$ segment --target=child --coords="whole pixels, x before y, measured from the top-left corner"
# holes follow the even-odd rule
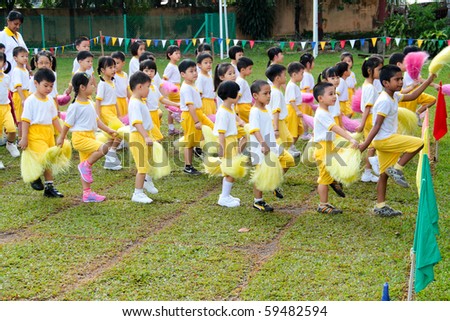
[[[131,95],[128,89],[128,76],[123,70],[125,63],[126,58],[124,53],[120,51],[112,52],[111,56],[114,60],[116,64],[116,71],[113,79],[116,93],[117,100],[118,114],[122,116],[122,117],[128,115],[128,104],[127,100]]]
[[[18,46],[14,48],[13,53],[13,57],[16,64],[12,71],[11,80],[11,84],[10,89],[12,92],[12,98],[14,107],[15,117],[18,124],[19,139],[21,138],[22,134],[21,118],[23,110],[24,104],[25,99],[29,96],[29,88],[30,84],[29,73],[26,67],[28,63],[28,51],[23,47]]]
[[[98,85],[96,97],[96,110],[98,115],[102,122],[108,126],[112,122],[117,122],[119,125],[121,122],[119,118],[121,116],[118,110],[116,93],[114,84],[112,80],[115,74],[115,63],[114,59],[108,56],[104,56],[99,58],[97,71],[100,76],[100,81]],[[110,170],[118,170],[122,169],[121,162],[116,152],[121,140],[120,138],[116,137],[113,142],[105,158],[104,168]]]
[[[353,112],[348,102],[349,98],[348,89],[347,85],[346,80],[350,75],[351,73],[350,69],[350,65],[345,62],[340,62],[336,64],[337,73],[340,78],[339,86],[336,89],[336,93],[339,98],[340,107],[342,114],[350,118],[353,116]]]
[[[247,123],[249,122],[249,115],[252,104],[252,97],[249,84],[246,79],[248,77],[252,74],[253,62],[250,58],[242,57],[237,61],[237,67],[239,71],[236,81],[240,88],[239,93],[239,98],[238,102],[236,106],[236,111],[240,119]]]
[[[16,135],[16,129],[11,111],[10,104],[9,106],[10,101],[8,97],[8,93],[10,82],[10,77],[7,75],[11,68],[11,66],[6,59],[6,55],[2,52],[0,52],[0,128],[4,128],[6,132],[7,137],[6,148],[11,155],[11,156],[15,158],[20,156],[20,153],[15,143]],[[0,169],[4,169],[4,164],[0,161]]]
[[[78,53],[84,51],[90,51],[90,39],[84,36],[82,36],[75,40],[75,46],[77,50]],[[80,68],[78,57],[76,57],[73,62],[72,74],[75,74]],[[88,75],[92,75],[94,72],[92,65],[88,70]]]
[[[56,64],[56,59],[50,51],[42,50],[35,55],[31,60],[30,64],[31,70],[35,70],[36,68],[41,69],[43,68],[50,69],[54,72],[55,76],[55,81],[52,92],[51,91],[50,96],[54,99],[59,112],[59,106],[58,106],[56,98],[58,94],[57,89],[57,85]],[[33,76],[30,80],[29,92],[33,94],[36,90],[34,85]]]
[[[179,88],[180,88],[181,78],[180,73],[177,67],[177,63],[181,58],[181,53],[179,47],[174,45],[168,47],[166,53],[166,57],[169,61],[169,62],[164,71],[163,75],[163,79],[170,82]],[[171,113],[168,113],[168,123],[169,133],[168,131],[169,136],[179,135],[181,133],[175,129],[173,122],[173,118]],[[180,102],[180,91],[175,93],[170,93],[167,98],[171,101],[176,102]]]
[[[212,48],[210,44],[205,42],[203,42],[196,48],[195,53],[196,56],[200,55],[202,53],[207,53],[211,55],[212,55]]]
[[[75,73],[72,79],[72,86],[75,93],[74,100],[68,109],[62,132],[57,141],[57,146],[62,146],[68,131],[72,131],[72,146],[79,152],[80,160],[78,167],[81,177],[81,181],[83,190],[82,199],[83,202],[100,202],[104,201],[106,197],[98,194],[91,190],[91,185],[93,181],[92,172],[92,166],[107,153],[109,148],[112,144],[112,140],[104,144],[95,139],[95,134],[97,127],[114,137],[117,133],[105,125],[98,117],[93,103],[89,98],[95,90],[93,78],[86,73]]]
[[[314,85],[314,78],[311,72],[314,67],[314,57],[309,53],[304,53],[300,58],[300,62],[305,68],[304,74],[300,86],[301,92],[306,93],[312,93]],[[301,113],[312,116],[315,114],[309,104],[302,103]],[[304,130],[304,134],[300,138],[303,140],[310,140],[312,136],[308,133],[309,131],[309,127],[305,125]]]
[[[336,103],[337,98],[333,84],[326,82],[321,82],[314,87],[313,92],[315,99],[319,102],[319,106],[316,111],[314,118],[314,142],[317,143],[315,157],[319,173],[318,184],[318,190],[320,201],[317,209],[318,213],[335,214],[343,213],[341,210],[328,203],[328,184],[332,187],[339,196],[345,197],[340,184],[333,180],[327,170],[325,165],[328,159],[335,148],[333,142],[335,133],[341,136],[351,142],[354,148],[358,148],[358,142],[354,139],[343,129],[336,124],[329,111],[329,107]]]
[[[141,55],[145,50],[145,43],[141,40],[138,39],[133,42],[130,47],[130,50],[133,57],[131,59],[129,65],[129,74],[128,72],[129,77],[139,70],[139,58]]]
[[[87,73],[91,78],[93,75],[93,58],[94,58],[93,54],[89,51],[80,51],[77,55],[76,59],[77,59],[79,66],[75,73],[79,72],[83,73]],[[94,80],[94,84],[96,84],[95,81],[95,77]]]
[[[236,120],[233,105],[237,103],[239,90],[239,86],[236,82],[230,81],[226,81],[221,83],[218,89],[218,94],[223,103],[218,109],[213,132],[218,138],[220,147],[219,150],[219,157],[223,158],[223,161],[230,161],[237,153],[238,148]],[[234,180],[233,177],[225,175],[222,185],[222,192],[219,197],[218,204],[225,207],[236,207],[240,206],[240,199],[231,196],[231,191]]]
[[[362,74],[365,79],[362,87],[362,91],[360,107],[363,114],[362,113],[361,125],[356,128],[356,132],[363,132],[366,140],[373,126],[373,107],[379,95],[374,85],[373,84],[375,79],[379,79],[379,74],[383,64],[381,59],[377,56],[372,56],[367,58],[366,58],[362,66]],[[366,182],[378,182],[378,177],[372,174],[371,169],[373,170],[376,175],[379,175],[379,168],[378,159],[375,154],[375,150],[373,146],[369,146],[364,173],[362,174],[361,181]]]
[[[50,147],[55,147],[54,128],[61,133],[61,128],[57,116],[57,109],[54,100],[48,97],[52,90],[53,84],[55,80],[54,73],[49,69],[38,69],[34,76],[34,80],[36,88],[36,92],[25,101],[22,119],[22,130],[23,136],[18,145],[24,150],[28,148],[33,152],[42,157]],[[30,184],[34,190],[44,190],[44,196],[49,197],[64,197],[53,185],[53,177],[50,169],[44,169],[45,187],[40,177]]]
[[[331,67],[324,69],[318,78],[318,83],[325,81],[330,83],[334,86],[335,90],[339,85],[340,81],[340,77],[338,75],[338,71],[336,66],[332,67]],[[341,109],[339,101],[339,99],[338,98],[333,106],[329,106],[328,110],[330,114],[333,118],[335,122],[338,126],[343,128],[342,121],[342,116]]]
[[[195,82],[198,76],[197,71],[197,66],[195,62],[185,58],[178,67],[180,73],[184,81],[180,89],[180,108],[182,111],[181,122],[184,132],[184,141],[185,147],[184,151],[185,165],[184,172],[191,175],[197,175],[202,174],[192,166],[193,148],[198,146],[202,136],[201,128],[203,124],[213,129],[214,125],[210,119],[203,113],[202,108],[201,96],[195,87]]]
[[[143,100],[148,96],[149,87],[151,82],[150,77],[143,72],[138,71],[130,77],[130,88],[133,93],[130,100],[129,107],[130,131],[130,149],[137,168],[137,172],[135,182],[135,189],[131,201],[141,203],[151,203],[153,200],[144,193],[144,187],[146,176],[150,178],[147,174],[150,168],[151,148],[153,144],[153,140],[151,136],[152,121],[146,105]],[[158,192],[155,187],[156,194]]]
[[[423,147],[424,143],[421,138],[397,134],[398,118],[398,102],[403,101],[410,101],[415,99],[423,92],[436,76],[433,74],[412,93],[404,95],[400,93],[403,83],[402,71],[399,67],[392,65],[382,66],[380,73],[380,80],[384,88],[384,90],[375,102],[373,115],[377,115],[373,123],[373,127],[364,143],[359,147],[362,152],[372,143],[377,152],[380,165],[380,175],[377,187],[377,203],[374,209],[375,214],[383,217],[387,217],[401,215],[402,213],[385,204],[387,183],[388,177],[390,177],[398,184],[403,187],[409,187],[403,173],[403,168]]]
[[[212,69],[212,63],[213,59],[211,55],[207,53],[203,53],[197,56],[197,67],[200,72],[196,81],[195,85],[199,91],[202,98],[202,109],[205,115],[215,115],[217,110],[215,100],[214,83],[210,73]]]
[[[279,47],[272,47],[267,50],[268,59],[269,59],[267,66],[268,67],[273,64],[282,64],[284,59],[284,57],[282,49]]]
[[[237,61],[244,56],[244,51],[242,47],[237,45],[229,48],[228,55],[231,60],[231,65],[234,67],[236,76],[237,75],[239,75],[239,70],[237,66]]]
[[[264,158],[270,151],[278,155],[282,167],[285,173],[291,167],[295,166],[294,158],[276,143],[274,127],[272,125],[272,118],[265,106],[269,104],[271,97],[271,88],[267,81],[261,80],[256,80],[251,86],[251,92],[255,101],[250,113],[249,121],[250,127],[250,147],[252,163],[254,166],[258,166],[263,162]],[[253,208],[263,212],[273,212],[273,207],[266,203],[263,198],[263,193],[254,186],[253,189],[254,199]]]
[[[350,109],[351,107],[351,102],[355,89],[357,82],[356,76],[354,72],[352,70],[349,75],[346,79],[346,83],[348,88],[348,103]],[[350,66],[350,70],[351,70],[354,62],[353,59],[353,55],[349,52],[345,52],[341,54],[340,58],[341,62],[345,62]]]
[[[155,62],[156,65],[156,57],[153,52],[145,51],[139,56],[139,64],[143,61],[149,59],[154,62]],[[152,85],[156,88],[160,89],[161,83],[162,85],[162,80],[159,74],[159,72],[156,72],[155,76],[152,79]]]

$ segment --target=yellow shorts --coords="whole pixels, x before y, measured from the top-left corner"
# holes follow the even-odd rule
[[[314,112],[312,108],[309,104],[301,104],[301,108],[300,109],[302,113],[307,115],[314,116]]]
[[[319,173],[319,176],[316,183],[323,185],[328,185],[333,183],[334,179],[330,175],[326,168],[327,154],[331,152],[334,148],[333,142],[329,141],[324,141],[316,143],[316,149],[315,147],[314,155]]]
[[[388,167],[395,165],[400,157],[404,153],[411,153],[419,149],[424,143],[422,139],[417,137],[410,136],[397,134],[394,134],[389,137],[385,139],[381,140],[374,140],[373,145],[377,152],[380,168],[380,173],[384,173]]]
[[[30,125],[29,129],[28,138],[28,147],[32,151],[37,153],[42,156],[49,148],[55,146],[54,130],[52,125]]]
[[[103,143],[96,140],[95,133],[92,131],[73,131],[72,134],[72,144],[73,148],[79,152],[80,159],[80,163],[88,159],[91,154],[99,150]]]
[[[236,111],[238,115],[245,123],[249,123],[249,116],[252,105],[251,103],[244,103],[240,104],[237,104],[236,109]]]
[[[212,115],[216,114],[217,110],[216,103],[214,99],[210,98],[202,98],[202,109],[205,115]]]
[[[370,112],[366,119],[366,121],[364,127],[363,134],[365,139],[367,138],[369,134],[373,127],[373,114],[371,113]],[[373,140],[372,142],[369,146],[369,148],[373,148]]]
[[[171,91],[168,95],[168,99],[173,102],[177,102],[176,103],[180,102],[180,91],[179,93],[180,88],[180,84],[174,84],[178,89],[178,91],[174,93],[172,92]]]
[[[237,137],[239,139],[243,137],[246,137],[246,132],[244,128],[242,127],[237,123],[236,124],[238,132]]]
[[[157,141],[159,141],[163,139],[164,137],[161,132],[160,129],[160,112],[162,112],[158,109],[159,110],[150,111],[150,115],[153,123],[153,127],[151,130],[152,137]]]
[[[341,111],[341,113],[347,116],[348,117],[352,117],[353,115],[353,111],[350,106],[348,99],[347,101],[341,101],[339,102]]]
[[[146,146],[144,137],[138,132],[131,132],[130,135],[129,147],[136,165],[137,171],[140,174],[144,174],[149,172],[151,167],[150,162],[151,158],[151,146]],[[151,131],[149,131],[148,134],[151,138]]]
[[[351,103],[351,101],[355,91],[355,89],[353,88],[348,87],[348,101],[350,105]],[[350,106],[351,108],[351,105]]]
[[[105,125],[109,126],[109,124],[113,121],[117,121],[121,122],[119,118],[118,117],[117,112],[116,105],[102,105],[100,108],[100,118]],[[122,126],[124,126],[123,123]]]
[[[13,92],[12,100],[13,102],[14,110],[17,123],[21,121],[21,119],[23,111],[23,107],[22,103],[23,103],[18,92]],[[28,90],[22,90],[23,93],[25,98],[26,98],[30,95]]]
[[[282,147],[288,148],[292,145],[293,141],[293,139],[291,133],[290,133],[285,119],[281,120],[279,120],[278,128],[279,130],[279,139],[277,142],[278,144],[284,146]]]
[[[11,108],[9,104],[3,104],[1,105],[0,106],[0,129],[3,125],[4,130],[5,128],[6,133],[12,133],[16,132],[16,128],[15,126],[13,117],[11,112]]]
[[[279,156],[278,158],[283,169],[287,169],[295,166],[295,162],[293,156],[285,150],[283,148],[283,150]]]
[[[426,93],[423,93],[419,95],[419,96],[416,100],[403,102],[403,101],[398,103],[399,107],[403,107],[408,109],[413,112],[417,112],[415,111],[421,106],[435,103],[437,99],[433,96]]]
[[[295,138],[298,137],[304,133],[303,123],[301,118],[298,117],[294,108],[289,104],[287,107],[288,111],[288,115],[286,119],[289,132],[290,132],[291,136]]]
[[[121,117],[122,117],[128,114],[128,107],[127,98],[125,97],[117,97],[117,106]]]

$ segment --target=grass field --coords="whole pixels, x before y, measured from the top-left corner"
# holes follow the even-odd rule
[[[275,207],[275,213],[263,214],[252,208],[252,189],[247,180],[236,182],[232,193],[241,198],[241,207],[228,210],[216,205],[221,186],[221,178],[189,177],[182,173],[182,160],[172,147],[170,139],[166,138],[164,142],[173,158],[173,173],[155,184],[161,192],[153,197],[154,204],[142,205],[130,202],[134,186],[135,169],[130,163],[130,155],[125,151],[121,156],[126,166],[119,172],[105,172],[100,163],[95,165],[93,189],[108,197],[105,202],[97,204],[82,204],[80,179],[75,165],[67,175],[54,178],[57,188],[66,195],[64,199],[46,199],[20,179],[20,159],[12,159],[4,147],[0,147],[0,158],[7,168],[0,172],[0,271],[0,300],[380,300],[384,282],[389,282],[391,299],[406,300],[410,264],[409,253],[413,243],[418,197],[415,188],[403,189],[390,181],[388,185],[388,203],[404,212],[404,216],[388,219],[373,216],[372,211],[376,197],[375,184],[357,182],[346,190],[348,198],[340,199],[330,192],[330,201],[345,210],[341,216],[320,215],[315,211],[318,200],[316,189],[317,169],[300,164],[287,173],[284,185],[285,199],[279,200],[266,194],[267,201]],[[438,242],[443,259],[435,268],[435,281],[417,295],[416,300],[450,300],[449,220],[450,204],[448,174],[450,170],[450,135],[439,143],[439,162],[432,164],[434,183],[440,210],[440,235]],[[58,88],[61,93],[69,80],[73,57],[58,59]],[[255,50],[246,54],[255,61],[254,73],[250,80],[262,78],[267,61],[264,54]],[[338,54],[320,54],[313,75],[338,61]],[[406,167],[406,176],[411,183],[415,181],[417,157]],[[361,58],[355,57],[354,70],[361,86]],[[299,59],[298,53],[286,53],[285,63]],[[449,68],[441,71],[442,83],[449,83]],[[161,74],[167,62],[160,57],[158,64]],[[250,229],[249,233],[238,233],[241,227]],[[77,164],[79,155],[75,155],[72,163]]]

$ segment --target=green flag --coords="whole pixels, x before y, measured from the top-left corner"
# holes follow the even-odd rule
[[[416,220],[416,226],[413,249],[415,253],[416,264],[415,265],[415,291],[417,293],[424,289],[428,284],[434,280],[434,273],[433,269],[435,264],[439,262],[441,258],[436,239],[436,235],[439,234],[438,227],[438,210],[432,180],[428,157],[425,153],[422,160],[422,179],[419,202],[418,212]]]

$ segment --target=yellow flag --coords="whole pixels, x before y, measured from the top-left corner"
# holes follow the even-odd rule
[[[320,44],[322,50],[324,50],[326,43],[326,41],[321,41]]]
[[[112,37],[112,45],[114,46],[117,40],[117,37]]]
[[[420,49],[422,45],[424,40],[420,39],[417,40],[418,46]]]
[[[371,38],[373,46],[375,47],[377,42],[377,37],[372,37],[374,38]]]
[[[231,40],[232,39],[228,38],[226,40],[226,45],[229,45]]]
[[[150,47],[152,42],[152,40],[147,39],[146,41],[147,47]]]
[[[62,47],[62,53],[64,53],[64,51],[65,47],[63,45]]]
[[[193,45],[196,46],[197,39],[193,38],[192,41]]]
[[[96,37],[92,40],[94,40],[94,44],[97,44],[97,37]]]

